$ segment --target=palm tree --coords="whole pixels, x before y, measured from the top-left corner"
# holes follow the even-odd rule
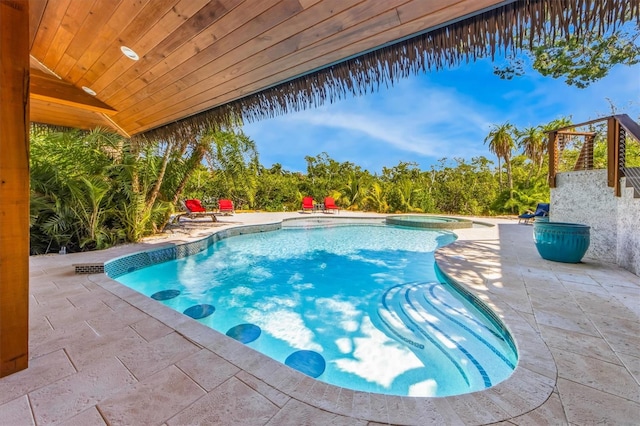
[[[528,127],[518,133],[518,146],[523,149],[525,156],[530,159],[537,168],[539,174],[541,170],[546,152],[545,136],[540,127]]]
[[[345,183],[340,191],[341,196],[340,199],[345,204],[346,208],[355,210],[359,209],[362,200],[366,193],[366,189],[363,185],[361,177],[357,176],[355,172],[351,172],[348,176],[347,182]]]
[[[503,184],[502,180],[500,159],[504,159],[507,169],[508,180],[510,193],[510,198],[512,198],[513,188],[513,180],[511,170],[511,154],[515,144],[513,136],[515,132],[514,126],[507,122],[501,125],[494,125],[489,134],[485,139],[485,143],[489,142],[489,148],[491,152],[495,154],[498,158],[500,178],[500,187],[502,188]]]
[[[379,213],[383,213],[388,211],[388,205],[386,199],[386,192],[384,187],[378,182],[374,182],[369,189],[368,194],[365,198],[365,202],[369,208]]]

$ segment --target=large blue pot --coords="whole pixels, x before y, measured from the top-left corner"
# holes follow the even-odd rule
[[[588,249],[590,242],[590,227],[586,225],[581,224],[557,222],[543,222],[535,221],[533,234],[536,247],[541,257],[545,259],[559,262],[572,263],[578,263],[582,258]]]

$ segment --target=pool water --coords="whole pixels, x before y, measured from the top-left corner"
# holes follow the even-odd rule
[[[221,240],[199,254],[155,265],[120,276],[118,281],[179,311],[275,359],[322,381],[350,389],[394,395],[443,396],[470,392],[492,386],[508,377],[516,365],[516,354],[509,337],[497,326],[450,286],[439,282],[434,265],[434,250],[453,241],[456,237],[448,232],[379,225],[296,228],[237,236]]]

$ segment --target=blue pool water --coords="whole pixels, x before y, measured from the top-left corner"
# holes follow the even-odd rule
[[[454,241],[455,235],[446,232],[379,225],[290,229],[237,236],[221,240],[199,254],[155,265],[120,276],[118,281],[179,311],[275,359],[322,381],[352,389],[393,395],[442,396],[471,392],[494,385],[511,375],[517,361],[513,344],[500,328],[449,285],[440,283],[434,267],[434,249]]]

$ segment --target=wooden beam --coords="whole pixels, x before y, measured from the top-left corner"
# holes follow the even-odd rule
[[[579,136],[595,136],[596,133],[594,132],[585,132],[567,131],[557,131],[557,133],[562,135]]]
[[[29,2],[25,0],[0,0],[0,201],[0,378],[24,369],[28,367],[29,295],[29,91]]]
[[[37,69],[32,69],[30,82],[31,98],[91,111],[111,115],[115,114],[117,111],[93,96],[88,94],[69,83],[47,75]]]

